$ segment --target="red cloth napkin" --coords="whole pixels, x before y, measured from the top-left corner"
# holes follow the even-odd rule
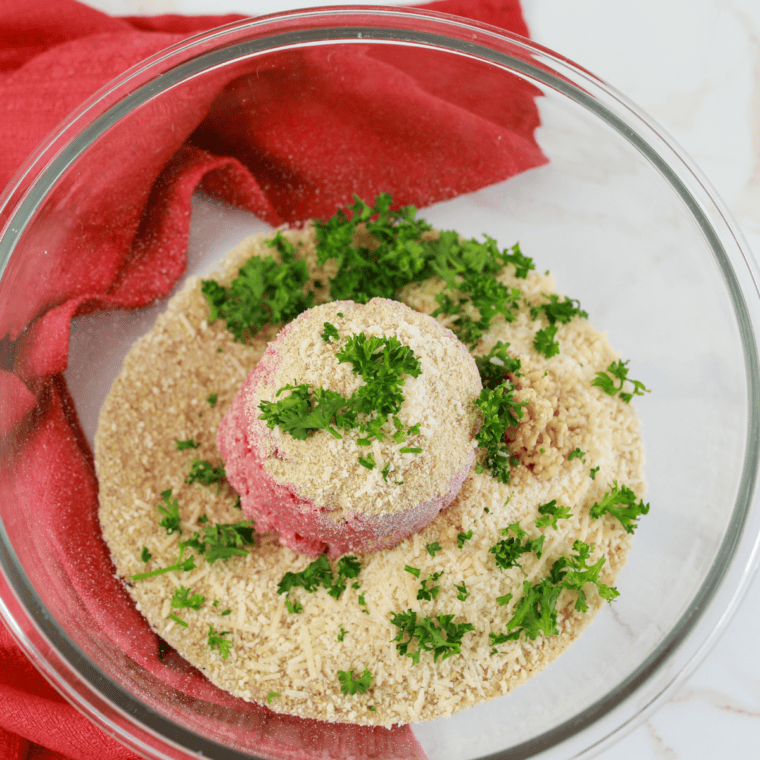
[[[19,450],[14,460],[0,463],[0,496],[6,503],[35,504],[36,527],[82,601],[84,618],[102,627],[121,650],[169,688],[218,704],[244,709],[257,716],[256,736],[262,751],[303,758],[370,757],[411,760],[425,757],[406,726],[390,730],[325,724],[281,716],[223,694],[178,657],[169,656],[116,579],[97,523],[97,484],[91,455],[62,375],[67,365],[70,319],[99,309],[140,307],[169,294],[185,268],[191,193],[199,187],[276,225],[330,214],[357,194],[366,199],[389,190],[397,203],[422,206],[497,182],[546,162],[532,135],[539,122],[532,88],[517,79],[496,107],[478,95],[496,85],[484,74],[453,84],[420,53],[399,56],[391,49],[354,57],[333,97],[335,63],[318,50],[300,53],[295,79],[273,65],[250,76],[201,82],[189,97],[160,105],[172,113],[144,111],[153,128],[150,141],[121,137],[119,161],[97,168],[108,172],[109,194],[83,192],[88,177],[78,177],[70,195],[77,201],[58,210],[69,220],[57,245],[38,258],[11,262],[5,276],[11,284],[0,305],[0,436]],[[0,187],[7,183],[34,147],[87,97],[132,65],[189,35],[240,17],[113,18],[71,0],[0,0]],[[8,759],[130,760],[136,756],[99,730],[61,699],[30,665],[9,633],[0,625],[0,757]],[[423,7],[469,17],[527,36],[518,0],[442,0]],[[298,78],[321,82],[321,97],[298,87]],[[394,145],[395,160],[377,162]],[[259,106],[276,101],[276,111]]]

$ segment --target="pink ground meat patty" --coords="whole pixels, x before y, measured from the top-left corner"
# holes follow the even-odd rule
[[[470,354],[451,332],[431,318],[392,300],[374,299],[365,305],[345,301],[327,304],[308,310],[282,330],[244,383],[220,425],[217,441],[230,484],[240,493],[244,515],[254,520],[258,532],[276,532],[282,544],[298,552],[316,557],[326,551],[330,557],[387,549],[426,526],[455,499],[474,461],[479,414],[473,403],[481,389],[479,374]],[[379,338],[396,338],[417,357],[421,371],[417,377],[405,376],[402,388],[404,400],[394,419],[385,425],[382,440],[356,443],[367,436],[358,429],[340,431],[340,439],[326,430],[316,430],[303,441],[261,419],[261,401],[274,402],[288,394],[282,387],[304,383],[311,388],[325,388],[349,398],[365,380],[335,356],[348,339],[361,333]],[[337,329],[338,337],[326,341],[323,336],[326,322]],[[412,428],[404,441],[392,434]]]

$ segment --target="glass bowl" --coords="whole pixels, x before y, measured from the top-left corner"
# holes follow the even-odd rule
[[[569,61],[520,37],[444,15],[418,11],[360,7],[306,10],[236,23],[178,44],[129,71],[86,103],[32,156],[6,190],[0,208],[0,312],[4,321],[3,369],[18,370],[18,343],[33,330],[31,302],[55,308],[58,279],[68,275],[60,247],[81,233],[81,209],[113,193],[112,176],[129,164],[124,135],[144,135],[153,145],[173,128],[177,115],[166,103],[215,89],[219,81],[274,69],[294,77],[301,52],[319,48],[335,64],[331,92],[315,91],[318,99],[339,97],[353,56],[413,57],[438,74],[437,82],[466,83],[473,109],[496,114],[517,85],[533,93],[541,119],[535,136],[549,163],[511,178],[431,205],[421,213],[434,225],[472,236],[488,233],[506,247],[519,239],[522,249],[555,274],[559,289],[575,297],[653,392],[635,403],[643,422],[651,512],[641,524],[618,585],[622,596],[602,612],[569,652],[512,694],[448,718],[413,726],[414,733],[431,760],[591,756],[638,723],[674,685],[682,681],[713,643],[740,600],[755,567],[760,518],[756,494],[760,429],[758,269],[715,192],[666,135],[621,95]],[[27,441],[50,403],[47,386],[30,384],[38,402],[21,423],[3,435],[0,552],[3,617],[27,655],[61,693],[106,731],[146,758],[289,757],[303,744],[320,747],[324,757],[344,757],[349,748],[325,723],[282,729],[277,750],[262,742],[267,722],[261,713],[188,693],[160,680],[124,651],[129,629],[115,637],[89,605],[98,590],[84,588],[80,573],[88,564],[87,547],[99,541],[95,521],[78,563],[58,561],[62,537],[37,517],[35,489],[74,489],[82,487],[66,469],[42,475],[28,491],[6,485],[29,465]],[[65,381],[81,420],[81,436],[92,442],[98,411],[131,343],[148,329],[164,304],[133,312],[100,312],[74,320]],[[245,235],[268,227],[250,214],[196,193],[187,274],[202,272]],[[354,746],[356,757],[377,756],[368,742]],[[14,402],[6,382],[0,412]],[[317,87],[301,69],[301,87]],[[275,95],[260,106],[278,111]],[[394,149],[376,159],[393,162]]]

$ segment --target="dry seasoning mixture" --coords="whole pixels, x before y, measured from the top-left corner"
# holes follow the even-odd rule
[[[579,303],[556,293],[551,275],[538,273],[517,246],[500,252],[494,241],[464,241],[454,233],[432,231],[409,207],[393,213],[386,195],[371,207],[357,200],[352,215],[248,239],[229,253],[211,281],[189,280],[149,332],[133,346],[102,410],[95,446],[104,538],[134,601],[157,633],[222,689],[286,713],[323,720],[386,725],[443,717],[506,693],[545,667],[575,640],[596,612],[617,594],[613,584],[624,562],[638,518],[645,513],[642,440],[631,397],[648,389],[627,377],[628,367],[589,323]],[[238,390],[284,322],[316,303],[346,298],[364,303],[374,296],[393,297],[451,327],[478,359],[484,387],[479,403],[484,415],[478,459],[455,502],[423,530],[389,550],[329,561],[302,556],[278,544],[273,534],[256,535],[224,478],[223,462],[215,444],[218,425]]]

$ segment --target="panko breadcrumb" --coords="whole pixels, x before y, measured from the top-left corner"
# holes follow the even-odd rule
[[[589,509],[615,481],[644,496],[643,449],[635,408],[591,385],[594,376],[618,357],[604,337],[582,318],[558,326],[559,354],[547,360],[531,347],[537,324],[529,315],[529,304],[556,290],[550,276],[533,272],[518,281],[507,267],[497,278],[510,287],[521,287],[525,301],[512,324],[497,316],[477,350],[485,354],[499,340],[510,343],[509,352],[522,360],[522,374],[514,378],[517,399],[526,402],[522,424],[509,431],[510,450],[520,457],[509,484],[498,483],[483,467],[473,468],[454,502],[425,528],[388,550],[360,555],[361,572],[337,600],[323,588],[277,593],[284,573],[301,571],[313,560],[280,545],[272,534],[259,535],[246,554],[210,564],[198,554],[195,568],[132,582],[131,576],[177,563],[180,541],[190,539],[204,521],[232,524],[242,518],[235,493],[225,484],[185,483],[194,458],[222,464],[215,437],[223,415],[281,325],[269,325],[246,343],[235,342],[221,319],[208,325],[208,307],[197,278],[189,280],[146,336],[135,343],[102,409],[95,445],[102,530],[117,569],[137,606],[158,634],[215,684],[233,694],[285,713],[322,720],[386,726],[446,716],[509,692],[542,669],[572,644],[605,602],[587,583],[588,613],[575,610],[577,592],[563,591],[558,603],[558,635],[508,641],[494,648],[488,634],[503,634],[523,591],[523,581],[539,582],[559,556],[569,555],[577,539],[593,545],[592,559],[607,557],[599,580],[611,586],[625,562],[631,538],[613,516],[591,519]],[[391,615],[411,609],[425,617],[448,615],[475,627],[462,637],[461,652],[442,661],[423,651],[417,664],[397,650]],[[500,571],[490,550],[517,520],[528,534],[537,534],[538,506],[553,501],[568,507],[572,517],[558,520],[556,530],[546,528],[543,554],[525,553],[521,567]],[[259,235],[233,248],[214,277],[226,286],[249,257],[272,253]],[[317,265],[312,227],[282,232],[308,264],[311,279],[326,283],[333,272]],[[442,283],[432,280],[404,288],[399,299],[414,308],[431,314]],[[180,531],[166,532],[157,507],[168,488],[179,505]],[[367,668],[374,679],[367,693],[343,694],[337,671],[362,674]],[[181,586],[206,599],[199,609],[171,607],[172,594]],[[418,600],[421,581],[437,573],[438,596]],[[229,641],[228,657],[208,642],[211,628]],[[296,614],[288,611],[285,599],[304,608]],[[198,448],[179,448],[175,441],[192,441]],[[495,599],[510,594],[513,599],[501,606]],[[317,300],[327,300],[322,287]],[[144,546],[152,557],[145,563]]]

